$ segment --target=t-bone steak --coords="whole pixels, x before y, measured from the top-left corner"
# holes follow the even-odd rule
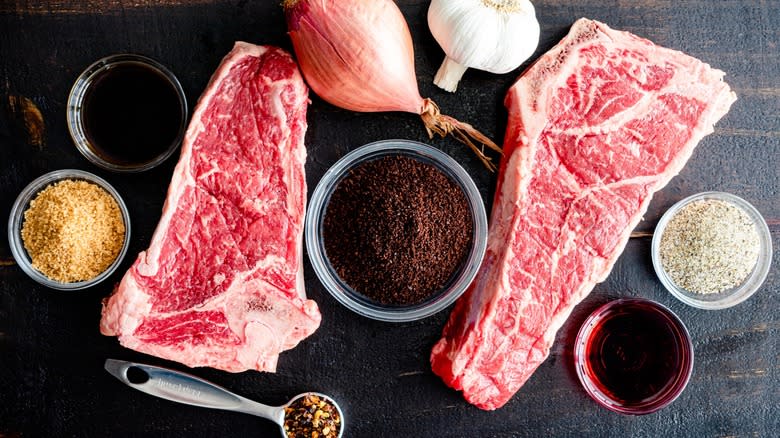
[[[170,184],[162,214],[148,249],[140,254],[104,306],[100,332],[117,336],[123,346],[190,366],[207,366],[233,372],[251,369],[274,372],[280,352],[292,348],[318,328],[321,317],[316,303],[305,298],[302,269],[302,237],[306,198],[304,140],[308,91],[293,59],[281,49],[238,42],[216,70],[196,107],[183,142],[181,155]]]
[[[724,73],[680,52],[656,46],[649,41],[584,18],[575,22],[567,37],[530,67],[509,90],[505,101],[509,117],[497,189],[491,219],[488,248],[479,273],[468,292],[457,303],[431,356],[432,369],[450,386],[463,392],[464,398],[481,409],[492,410],[504,405],[547,357],[556,334],[572,310],[600,282],[605,280],[654,194],[682,169],[699,141],[713,130],[713,125],[727,113],[736,96],[722,80]]]

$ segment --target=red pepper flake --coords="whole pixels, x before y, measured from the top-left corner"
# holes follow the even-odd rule
[[[341,418],[338,411],[332,403],[328,400],[313,394],[308,394],[303,397],[297,399],[285,409],[284,429],[288,438],[337,438],[341,427]]]

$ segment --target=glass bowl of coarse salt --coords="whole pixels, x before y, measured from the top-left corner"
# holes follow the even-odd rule
[[[661,218],[654,232],[651,252],[654,269],[663,285],[679,300],[694,307],[713,310],[731,307],[747,299],[759,289],[769,272],[772,256],[772,244],[769,229],[761,214],[751,204],[737,196],[722,192],[704,192],[686,198],[673,205]]]
[[[25,273],[40,284],[59,290],[75,290],[87,288],[104,280],[116,270],[128,249],[130,236],[130,222],[128,210],[120,195],[108,182],[91,173],[73,169],[64,169],[51,172],[39,177],[22,190],[12,208],[8,224],[8,237],[12,254],[17,263]]]

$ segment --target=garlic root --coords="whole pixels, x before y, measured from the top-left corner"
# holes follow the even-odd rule
[[[457,85],[468,67],[460,64],[449,57],[445,57],[443,62],[436,74],[434,80],[434,84],[443,89],[449,92],[455,92],[457,89]]]
[[[461,122],[449,116],[441,114],[440,110],[437,104],[430,99],[426,98],[420,115],[425,125],[426,130],[430,139],[436,134],[443,138],[451,133],[457,140],[466,145],[475,152],[480,160],[487,168],[490,172],[495,172],[496,166],[492,161],[492,159],[485,154],[484,145],[502,155],[502,149],[491,140],[468,123]]]

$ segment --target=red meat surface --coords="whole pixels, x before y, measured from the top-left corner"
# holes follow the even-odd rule
[[[653,193],[666,185],[683,167],[702,138],[713,131],[713,125],[727,113],[736,96],[722,80],[724,73],[680,52],[660,47],[629,33],[617,31],[597,21],[579,19],[559,44],[533,64],[508,91],[505,101],[509,117],[495,201],[491,217],[488,248],[480,270],[470,289],[457,303],[431,356],[432,370],[450,386],[461,391],[469,402],[488,411],[502,406],[515,394],[548,355],[556,334],[573,309],[600,282],[605,280],[651,200]]]
[[[190,366],[207,366],[233,372],[251,369],[274,372],[280,352],[292,348],[317,329],[321,317],[316,303],[306,299],[302,274],[302,239],[306,197],[304,140],[308,91],[293,59],[281,49],[238,42],[216,70],[198,103],[183,142],[181,156],[173,174],[161,218],[147,250],[141,253],[104,306],[100,332],[117,337],[123,346]]]

